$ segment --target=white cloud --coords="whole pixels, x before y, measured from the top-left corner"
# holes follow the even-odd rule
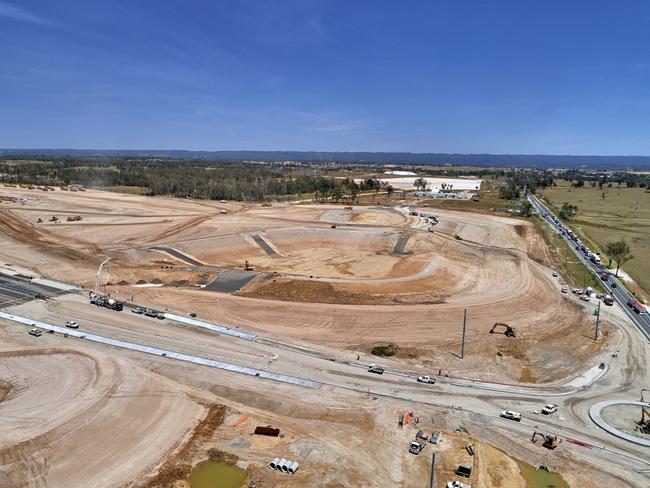
[[[44,19],[28,12],[12,4],[7,2],[0,2],[0,17],[6,17],[17,20],[27,22],[43,24],[49,23]]]

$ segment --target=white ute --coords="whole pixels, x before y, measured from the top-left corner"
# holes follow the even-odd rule
[[[558,408],[559,408],[558,405],[554,404],[548,404],[544,406],[542,410],[542,414],[547,415],[553,414],[553,413],[557,412]]]
[[[31,328],[28,333],[33,336],[38,337],[39,337],[43,334],[42,333],[39,329],[35,328]]]
[[[419,376],[417,379],[417,381],[421,383],[434,384],[436,383],[436,380],[434,378],[424,375],[426,376]]]
[[[74,321],[66,321],[65,323],[65,327],[74,329],[78,329],[79,328],[78,324]]]
[[[522,417],[520,413],[513,411],[508,410],[500,412],[502,413],[499,415],[503,418],[515,421],[520,422]]]

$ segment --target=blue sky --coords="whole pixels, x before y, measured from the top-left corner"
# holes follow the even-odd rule
[[[578,154],[650,154],[650,4],[647,0],[614,2],[501,0],[395,1],[275,0],[185,1],[0,0],[0,148],[59,148],[232,150],[236,149]]]

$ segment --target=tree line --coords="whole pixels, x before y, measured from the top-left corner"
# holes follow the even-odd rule
[[[224,199],[246,201],[263,201],[270,198],[297,195],[314,195],[318,201],[337,201],[344,198],[354,200],[359,192],[389,190],[388,185],[375,178],[367,178],[357,182],[350,178],[341,178],[319,174],[307,169],[277,164],[267,164],[236,162],[222,162],[174,160],[103,158],[91,161],[71,158],[49,161],[5,161],[0,164],[0,180],[8,183],[57,186],[70,185],[81,185],[87,187],[138,187],[147,195],[154,196],[158,195],[204,199]]]

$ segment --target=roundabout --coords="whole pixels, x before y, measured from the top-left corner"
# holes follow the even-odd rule
[[[629,406],[641,408],[650,408],[650,404],[644,402],[628,400],[610,400],[597,403],[590,407],[589,412],[590,417],[594,423],[607,432],[620,438],[643,446],[650,447],[650,436],[645,438],[636,436],[622,430],[612,425],[603,418],[602,412],[605,408],[612,407]]]

